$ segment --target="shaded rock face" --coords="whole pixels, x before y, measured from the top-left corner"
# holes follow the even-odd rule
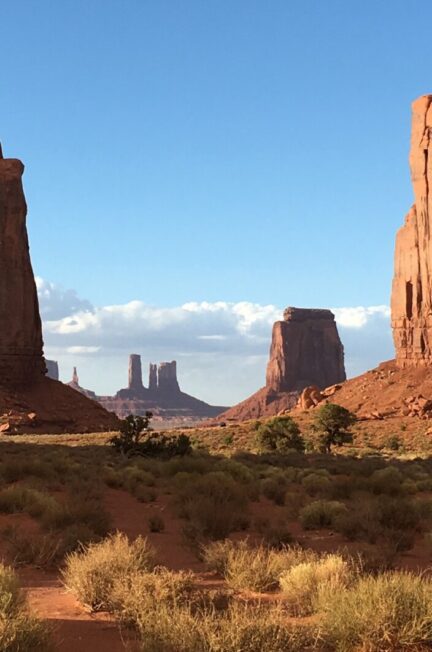
[[[414,191],[415,201],[406,217],[404,226],[397,233],[391,304],[392,326],[398,367],[432,365],[432,132],[432,94],[418,98],[412,105],[412,125],[410,159],[411,177]]]
[[[57,361],[49,360],[46,359],[45,361],[47,372],[47,377],[58,381],[59,379],[59,370],[58,363]]]
[[[157,366],[156,364],[150,363],[149,368],[149,391],[153,391],[157,390],[158,385]]]
[[[128,386],[130,390],[139,392],[143,389],[142,376],[142,372],[141,359],[140,355],[136,354],[131,354],[129,358]]]
[[[43,356],[43,347],[41,323],[36,288],[30,258],[26,222],[27,208],[22,185],[23,164],[17,159],[3,159],[0,151],[0,312],[1,322],[0,345],[0,383],[9,386],[30,383],[42,377],[46,372]]]
[[[180,389],[177,378],[177,372],[176,361],[169,362],[163,362],[159,364],[158,371],[158,392],[165,394],[175,394],[180,392]]]
[[[267,367],[266,382],[266,389],[275,393],[300,390],[312,385],[322,389],[330,385],[344,381],[346,377],[344,365],[344,352],[333,314],[330,310],[304,309],[289,307],[284,312],[284,320],[276,322],[273,327],[272,340],[270,351],[270,359]]]
[[[40,316],[35,283],[30,258],[26,222],[27,209],[21,179],[25,166],[17,159],[3,159],[0,147],[0,424],[1,432],[29,432],[48,433],[105,431],[118,428],[118,419],[93,401],[89,400],[61,383],[46,376]]]

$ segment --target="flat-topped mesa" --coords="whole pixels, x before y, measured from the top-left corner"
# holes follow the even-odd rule
[[[161,362],[158,367],[158,392],[166,394],[172,394],[179,393],[180,389],[179,384],[177,378],[177,374],[176,361],[169,362]]]
[[[415,201],[406,217],[404,226],[398,231],[395,250],[395,263],[391,303],[392,325],[397,365],[403,367],[432,365],[432,95],[424,95],[412,103],[412,131],[411,135],[410,164]]]
[[[129,358],[128,385],[129,390],[139,391],[138,392],[143,390],[142,373],[141,356],[137,354],[131,354]]]
[[[22,176],[24,169],[22,162],[16,159],[4,159],[0,152],[0,311],[1,321],[0,344],[0,384],[5,385],[21,385],[28,384],[43,377],[46,370],[43,355],[42,333],[37,294],[30,258],[26,222],[27,208],[22,185]]]
[[[275,393],[301,390],[306,387],[312,385],[322,388],[344,381],[346,377],[344,365],[344,350],[338,332],[334,316],[330,310],[322,309],[303,309],[288,307],[284,312],[284,320],[275,322],[273,328],[269,362],[267,367],[266,382],[266,389]]]

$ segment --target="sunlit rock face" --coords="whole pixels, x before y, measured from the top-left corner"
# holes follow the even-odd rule
[[[410,159],[411,176],[415,201],[406,217],[404,226],[399,230],[396,239],[394,273],[391,303],[393,338],[395,344],[397,365],[402,366],[422,366],[432,364],[432,210],[432,95],[425,95],[416,100],[412,105],[412,125]]]
[[[267,367],[266,382],[266,389],[275,393],[301,390],[308,386],[316,386],[321,389],[345,380],[344,351],[338,332],[334,316],[330,310],[320,309],[301,309],[290,307],[284,311],[284,320],[275,322],[273,328],[269,362]]]

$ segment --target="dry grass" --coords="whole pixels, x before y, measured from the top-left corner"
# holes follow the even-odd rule
[[[323,614],[322,625],[322,636],[325,642],[340,652],[350,652],[355,649],[367,652],[391,652],[396,651],[429,649],[432,638],[432,585],[431,580],[408,573],[396,572],[383,574],[375,577],[368,576],[360,578],[352,587],[337,591],[322,591],[319,600],[319,606]]]
[[[0,564],[0,652],[48,652],[51,648],[49,633],[47,627],[40,621],[28,612],[24,597],[19,587],[16,575],[10,568]]]
[[[322,558],[308,561],[297,564],[281,574],[279,581],[280,587],[294,615],[305,616],[314,613],[318,608],[319,595],[323,592],[338,592],[353,582],[355,575],[353,566],[339,555],[331,554]]]
[[[63,579],[66,587],[73,592],[82,603],[95,611],[110,609],[113,587],[118,580],[125,581],[132,575],[141,571],[148,571],[154,567],[154,551],[145,538],[139,537],[132,542],[122,533],[117,533],[98,543],[91,543],[80,551],[69,554],[66,559],[66,564],[63,573]]]
[[[300,563],[315,557],[311,551],[305,551],[297,547],[284,547],[280,550],[274,550],[263,546],[251,547],[245,542],[233,542],[227,540],[220,542],[215,542],[203,548],[203,558],[208,566],[222,575],[226,580],[228,585],[233,589],[263,592],[275,589],[278,585],[279,578],[283,572]]]

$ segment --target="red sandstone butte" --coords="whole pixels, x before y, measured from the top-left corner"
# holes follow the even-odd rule
[[[43,353],[42,331],[37,294],[30,257],[26,221],[27,208],[22,185],[23,164],[18,159],[4,159],[0,148],[0,383],[0,426],[2,431],[13,432],[82,432],[116,429],[119,420],[99,405],[60,383],[45,376],[46,368]]]
[[[411,176],[415,200],[406,217],[404,226],[399,230],[396,240],[394,273],[391,302],[392,325],[397,364],[401,367],[412,366],[427,366],[432,364],[432,176],[432,95],[424,95],[412,103],[412,125],[410,159]]]
[[[275,415],[290,409],[295,406],[302,390],[310,386],[316,386],[317,390],[343,382],[346,378],[344,363],[344,352],[333,313],[329,310],[321,309],[302,309],[290,307],[284,311],[284,320],[275,322],[273,328],[269,362],[267,366],[266,386],[247,399],[220,415],[218,421],[230,420],[237,421]]]

